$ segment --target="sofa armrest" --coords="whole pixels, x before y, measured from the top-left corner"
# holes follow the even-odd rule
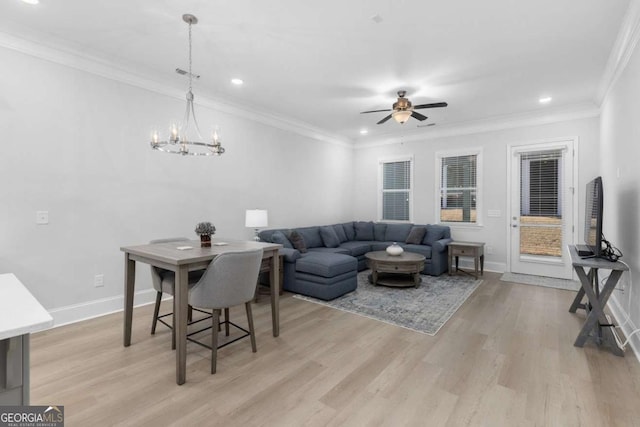
[[[437,241],[433,243],[432,247],[432,251],[438,252],[439,253],[446,252],[448,249],[448,244],[453,241],[451,238],[445,238]]]
[[[291,263],[295,262],[297,259],[301,257],[301,253],[296,249],[288,248],[280,248],[279,250],[279,254],[283,255],[283,258],[284,262],[288,262]]]

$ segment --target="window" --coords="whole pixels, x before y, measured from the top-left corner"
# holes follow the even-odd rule
[[[380,161],[380,187],[379,219],[387,221],[411,221],[412,201],[412,159],[409,158]]]
[[[480,224],[479,214],[480,210],[479,201],[479,178],[480,151],[457,153],[453,155],[442,153],[437,154],[438,187],[437,196],[438,200],[436,218],[445,223]]]

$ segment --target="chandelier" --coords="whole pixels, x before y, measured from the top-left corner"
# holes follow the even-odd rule
[[[174,123],[170,127],[168,140],[162,140],[158,131],[154,130],[151,137],[151,145],[152,149],[168,153],[186,156],[219,156],[225,152],[220,140],[218,129],[214,130],[211,137],[211,142],[202,142],[204,139],[201,134],[195,114],[193,101],[194,97],[192,90],[192,83],[194,75],[192,73],[192,25],[197,24],[198,20],[194,15],[188,14],[183,14],[182,19],[188,24],[189,30],[189,68],[187,73],[179,69],[175,70],[180,74],[188,74],[189,82],[189,87],[186,96],[187,103],[182,123],[178,125]],[[191,117],[199,140],[194,140],[188,136],[189,122]]]

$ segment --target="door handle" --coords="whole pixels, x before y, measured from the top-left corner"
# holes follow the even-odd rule
[[[513,224],[512,226],[513,228],[517,228],[519,226],[517,224]]]

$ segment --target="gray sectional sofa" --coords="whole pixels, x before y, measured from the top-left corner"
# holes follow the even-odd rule
[[[449,227],[440,225],[418,225],[402,223],[379,223],[359,221],[325,226],[304,227],[293,229],[273,229],[260,231],[259,236],[263,241],[278,243],[283,245],[284,290],[326,300],[334,299],[357,288],[357,272],[367,268],[365,256],[367,252],[385,250],[387,246],[395,242],[401,245],[405,251],[418,253],[424,255],[426,259],[423,274],[438,276],[447,270],[447,248],[451,238]]]

